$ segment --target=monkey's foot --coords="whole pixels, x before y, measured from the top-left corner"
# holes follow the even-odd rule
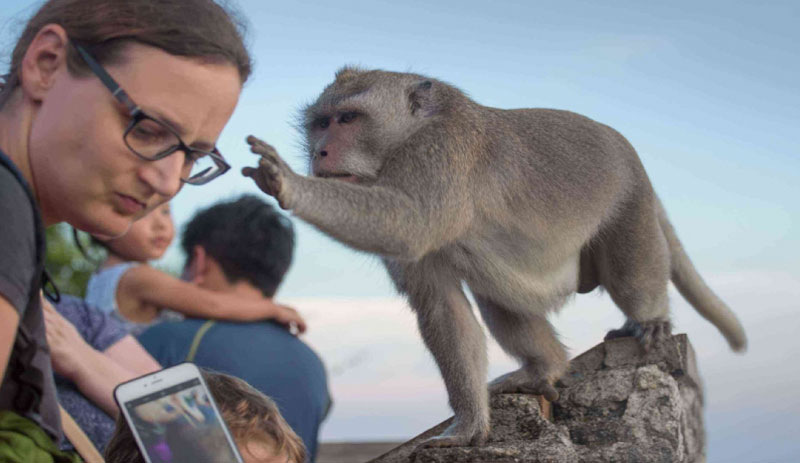
[[[520,393],[544,396],[547,401],[554,401],[558,399],[559,393],[547,379],[535,378],[525,369],[521,369],[508,373],[497,378],[489,383],[489,390],[490,394],[516,393]]]
[[[483,444],[487,441],[489,433],[489,423],[473,425],[466,427],[458,425],[456,420],[441,435],[430,438],[419,445],[417,449],[426,448],[461,447],[466,446],[478,446]],[[479,429],[475,430],[476,426]]]
[[[625,323],[622,328],[609,331],[605,337],[605,341],[622,337],[636,337],[646,352],[650,350],[655,344],[662,343],[671,337],[671,323],[668,321],[660,321],[660,320],[645,322],[637,322],[629,319]]]

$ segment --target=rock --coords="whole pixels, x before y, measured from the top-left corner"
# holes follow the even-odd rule
[[[614,339],[598,345],[572,360],[568,371],[556,386],[560,394],[559,400],[552,404],[552,421],[543,419],[537,397],[523,394],[502,394],[491,397],[492,431],[486,444],[478,447],[418,448],[419,444],[443,431],[451,420],[446,421],[369,463],[466,463],[629,462],[700,463],[704,461],[705,437],[702,418],[703,395],[693,350],[685,335],[677,335],[645,355],[636,340],[629,338]]]

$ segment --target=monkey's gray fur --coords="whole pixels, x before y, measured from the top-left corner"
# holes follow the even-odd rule
[[[490,383],[491,392],[526,391],[557,399],[553,384],[567,368],[567,356],[545,315],[560,308],[571,295],[603,286],[628,319],[623,329],[611,331],[607,337],[636,335],[646,348],[669,334],[667,286],[670,279],[697,311],[719,328],[734,350],[746,349],[745,332],[733,313],[702,281],[683,249],[633,147],[616,130],[575,113],[548,109],[502,110],[479,105],[451,85],[419,75],[345,68],[302,115],[312,176],[306,177],[294,173],[270,146],[250,136],[251,149],[262,156],[258,169],[246,168],[242,171],[293,213],[350,247],[381,255],[398,290],[406,295],[417,316],[420,333],[440,368],[455,415],[454,425],[426,445],[463,445],[485,441],[489,428],[485,337],[462,290],[462,281],[471,289],[487,327],[504,350],[519,360],[523,367]]]

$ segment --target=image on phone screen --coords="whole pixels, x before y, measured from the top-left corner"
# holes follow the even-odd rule
[[[151,463],[229,463],[235,463],[239,461],[228,443],[222,423],[199,379],[195,378],[124,403],[130,419],[130,423],[134,428]]]

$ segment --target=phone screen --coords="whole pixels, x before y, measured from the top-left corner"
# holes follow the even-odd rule
[[[130,419],[130,423],[134,428],[151,463],[236,463],[240,461],[235,454],[228,441],[220,417],[216,412],[205,389],[198,378],[189,380],[124,403]]]

